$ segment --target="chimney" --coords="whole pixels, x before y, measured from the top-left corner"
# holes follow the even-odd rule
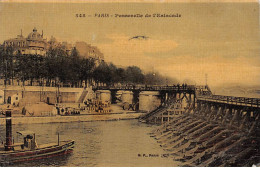
[[[11,110],[7,110],[6,113],[6,140],[5,147],[5,151],[9,151],[12,150],[12,125],[11,114]]]

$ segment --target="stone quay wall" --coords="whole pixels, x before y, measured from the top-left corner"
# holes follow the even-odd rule
[[[18,102],[23,105],[24,103],[28,104],[29,103],[34,104],[32,103],[43,102],[53,104],[57,102],[57,98],[59,97],[59,102],[62,103],[75,103],[84,89],[82,88],[71,88],[61,87],[63,88],[51,87],[31,86],[9,86],[3,87],[5,86],[0,86],[0,97],[2,100],[2,104],[4,100],[12,104],[16,102]]]
[[[82,122],[97,121],[118,120],[116,121],[121,120],[136,119],[140,117],[144,113],[130,113],[126,114],[110,114],[88,115],[68,116],[62,116],[42,117],[13,117],[12,120],[12,124],[23,124],[42,123],[59,123],[78,122]],[[5,127],[5,118],[0,118],[0,125],[4,125]]]

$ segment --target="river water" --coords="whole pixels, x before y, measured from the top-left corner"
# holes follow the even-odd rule
[[[149,125],[142,123],[137,120],[121,120],[119,121],[105,121],[83,122],[61,123],[37,124],[33,124],[13,125],[13,134],[15,141],[17,140],[15,132],[17,131],[26,130],[34,131],[36,133],[36,137],[38,144],[57,142],[57,134],[60,133],[60,140],[68,140],[70,139],[75,140],[75,147],[73,153],[66,156],[55,158],[19,164],[14,166],[58,166],[81,167],[116,167],[120,166],[127,167],[155,167],[179,166],[170,158],[164,157],[165,152],[154,139],[150,137],[149,133],[156,128],[156,125]],[[5,135],[5,128],[2,124],[0,130],[1,141]]]

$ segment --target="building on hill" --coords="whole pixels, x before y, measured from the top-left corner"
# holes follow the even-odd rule
[[[62,48],[66,50],[69,54],[72,49],[72,45],[67,43],[68,42],[58,42],[53,36],[48,42],[43,36],[43,30],[41,34],[38,32],[36,28],[34,28],[32,32],[26,37],[23,36],[22,32],[22,30],[20,35],[16,35],[18,36],[15,38],[9,39],[4,41],[3,46],[4,48],[11,47],[13,48],[14,52],[14,54],[16,54],[20,52],[22,54],[33,54],[45,56],[49,48]]]
[[[4,41],[3,46],[6,47],[13,47],[14,53],[18,53],[19,52],[22,54],[34,54],[45,55],[47,50],[47,40],[43,38],[43,32],[42,30],[42,34],[38,33],[36,28],[34,28],[32,32],[26,37],[23,36],[21,30],[21,34],[14,38]]]
[[[76,42],[75,47],[77,51],[78,51],[80,56],[83,58],[88,58],[93,59],[98,63],[102,62],[103,60],[104,62],[104,56],[102,52],[101,54],[101,51],[95,46],[91,46],[91,45],[84,42]]]
[[[36,28],[34,28],[32,32],[26,37],[23,36],[22,32],[22,30],[20,35],[16,35],[18,37],[5,40],[2,46],[3,48],[12,47],[14,51],[14,55],[20,52],[22,54],[27,54],[40,55],[45,56],[47,52],[50,48],[60,48],[64,49],[69,55],[72,50],[75,47],[79,53],[79,55],[83,58],[90,58],[95,60],[97,64],[103,61],[104,60],[104,56],[102,52],[96,47],[86,43],[87,42],[76,42],[75,46],[66,42],[61,42],[57,41],[52,35],[49,41],[48,42],[46,37],[45,39],[43,35],[43,30],[41,34],[38,32]]]
[[[71,52],[73,48],[72,44],[70,44],[66,42],[58,42],[55,37],[51,36],[50,40],[49,40],[47,45],[47,49],[52,48],[61,48],[65,50],[69,55],[70,53]]]
[[[78,54],[81,58],[94,59],[96,66],[100,64],[104,59],[104,56],[98,48],[84,42],[79,42],[72,44],[65,42],[57,41],[57,39],[52,36],[52,37],[48,39],[44,37],[43,32],[39,33],[35,27],[27,37],[23,35],[22,30],[20,34],[16,38],[12,38],[4,41],[3,44],[0,44],[1,55],[0,66],[0,85],[22,85],[20,84],[31,86],[41,86],[45,84],[48,86],[57,86],[57,77],[51,77],[51,74],[46,75],[44,72],[37,72],[37,77],[36,74],[30,74],[26,72],[26,71],[31,72],[31,71],[27,71],[32,68],[32,67],[23,68],[21,69],[20,65],[25,65],[22,63],[27,61],[25,60],[17,60],[20,61],[16,63],[14,68],[12,64],[8,64],[9,61],[15,64],[16,60],[16,57],[12,58],[12,60],[7,60],[3,55],[2,50],[11,49],[14,55],[18,54],[27,55],[36,55],[45,57],[49,54],[51,55],[57,52],[62,55],[71,56],[73,49],[77,49]],[[64,86],[70,87],[73,86],[80,86],[77,84],[86,84],[79,82],[74,82],[68,80]],[[40,65],[46,63],[43,62],[50,60],[45,60],[44,59],[42,63],[36,60],[27,63],[35,66],[37,62],[43,69],[46,65]],[[60,64],[58,65],[65,69],[63,65]],[[48,76],[48,80],[44,78]],[[64,51],[68,53],[66,55]],[[20,71],[22,70],[27,70],[25,71]],[[42,57],[38,58],[41,59]],[[35,57],[37,59],[38,57]]]

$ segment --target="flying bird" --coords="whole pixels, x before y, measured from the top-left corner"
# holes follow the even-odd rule
[[[137,39],[148,39],[150,37],[144,36],[135,36],[131,38],[128,40]]]

